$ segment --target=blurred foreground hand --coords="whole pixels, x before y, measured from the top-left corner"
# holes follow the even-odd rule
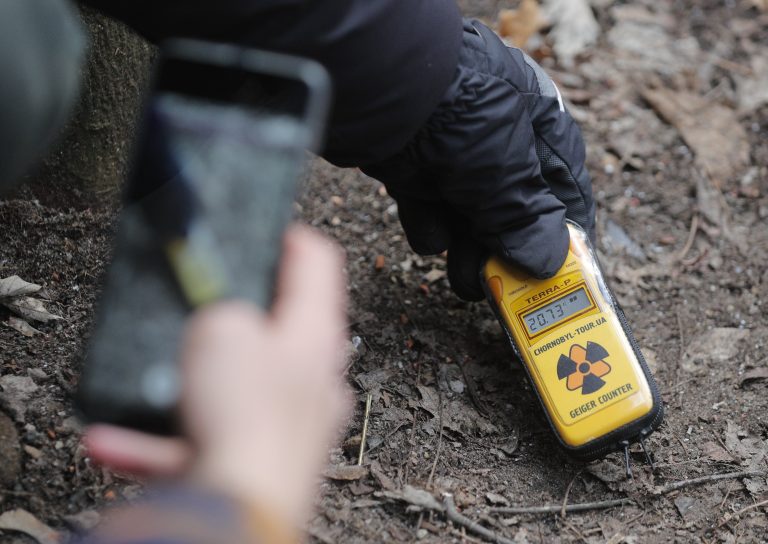
[[[293,525],[304,523],[311,511],[314,487],[349,405],[349,394],[343,377],[345,329],[345,291],[341,251],[319,235],[305,228],[293,227],[286,235],[275,303],[269,315],[244,302],[226,302],[201,310],[189,321],[181,351],[184,390],[180,409],[185,437],[165,438],[110,426],[97,425],[89,428],[84,439],[92,458],[107,467],[153,478],[180,478],[183,484],[232,497],[245,503],[261,505]]]

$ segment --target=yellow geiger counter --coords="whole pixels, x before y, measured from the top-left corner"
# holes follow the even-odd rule
[[[595,459],[612,451],[623,450],[629,475],[629,445],[639,441],[650,463],[651,459],[643,440],[661,424],[663,408],[659,392],[623,313],[606,283],[587,235],[581,227],[569,221],[570,247],[565,263],[553,278],[542,280],[533,278],[493,256],[483,268],[482,277],[487,296],[532,382],[551,425],[562,446],[575,457],[585,460]]]

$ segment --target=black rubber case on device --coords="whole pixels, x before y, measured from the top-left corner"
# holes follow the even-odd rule
[[[489,304],[502,327],[518,360],[526,372],[549,424],[561,447],[570,456],[580,461],[591,461],[602,457],[612,452],[622,450],[628,445],[643,440],[658,428],[663,420],[664,410],[660,392],[623,312],[610,288],[598,261],[597,266],[610,297],[610,302],[616,312],[620,323],[640,364],[644,376],[652,395],[653,405],[651,410],[645,415],[579,447],[570,446],[564,442],[553,422],[521,353],[498,308],[481,270],[480,279]],[[593,256],[597,255],[588,238],[584,237]],[[574,223],[569,221],[569,225],[579,227]]]

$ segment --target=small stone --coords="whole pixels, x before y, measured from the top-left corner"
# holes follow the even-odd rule
[[[383,269],[385,265],[385,259],[384,255],[377,255],[375,259],[375,261],[374,266],[375,270],[379,271]]]
[[[509,506],[509,501],[503,496],[496,493],[490,492],[486,494],[486,499],[490,505],[494,505]]]
[[[29,445],[24,445],[23,448],[26,453],[31,457],[36,460],[41,458],[43,456],[43,452],[39,449]]]
[[[465,388],[465,384],[460,380],[452,380],[449,384],[450,388],[454,393],[461,394],[464,392]]]
[[[49,377],[47,373],[41,369],[37,368],[32,368],[27,371],[27,374],[37,382],[46,381]]]
[[[416,537],[420,540],[426,538],[428,535],[428,531],[422,528],[417,530]]]
[[[58,425],[56,429],[59,433],[66,434],[78,434],[82,431],[83,427],[79,419],[75,416],[71,416],[66,418]]]
[[[422,277],[429,285],[441,279],[446,276],[446,271],[437,269],[433,269]]]
[[[696,505],[697,501],[693,498],[688,496],[679,496],[673,501],[680,514],[683,519],[690,517],[692,510]]]

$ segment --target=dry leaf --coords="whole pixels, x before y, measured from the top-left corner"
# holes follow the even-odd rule
[[[429,272],[424,274],[423,278],[429,285],[445,277],[446,275],[446,271],[437,269],[433,269]]]
[[[58,532],[43,523],[30,513],[22,509],[16,509],[3,513],[0,517],[0,529],[3,530],[20,532],[30,536],[40,544],[58,544],[63,542],[63,536]]]
[[[691,339],[685,352],[681,366],[684,371],[696,373],[706,373],[709,366],[733,364],[740,351],[740,343],[749,337],[750,331],[745,329],[731,328],[712,328]]]
[[[18,297],[4,302],[4,305],[19,316],[27,320],[46,322],[53,320],[59,320],[63,319],[62,317],[51,313],[46,309],[40,300],[29,297]]]
[[[498,17],[499,21],[498,26],[498,31],[501,36],[517,47],[522,48],[527,44],[528,40],[540,30],[545,24],[544,18],[542,17],[537,0],[522,0],[518,9],[512,10],[509,9],[500,11]]]
[[[600,32],[600,28],[587,0],[547,0],[545,7],[545,16],[551,23],[553,27],[549,34],[553,42],[553,49],[559,61],[566,66],[572,65],[575,58],[596,43]]]
[[[490,422],[462,399],[442,399],[442,414],[440,406],[440,399],[437,390],[431,387],[419,385],[417,388],[421,396],[421,401],[410,400],[411,407],[423,409],[431,414],[435,423],[441,420],[442,426],[447,429],[461,435],[486,435],[498,432],[498,428]]]
[[[28,337],[32,337],[36,334],[40,334],[40,332],[28,323],[22,319],[12,316],[7,320],[7,326]]]
[[[726,227],[727,215],[726,205],[722,193],[708,180],[703,176],[697,174],[696,186],[697,207],[700,213],[712,224],[719,227]]]
[[[768,379],[768,367],[762,367],[760,368],[756,368],[748,371],[743,374],[740,379],[740,387],[743,387],[747,383],[753,381],[764,380]]]
[[[32,378],[25,376],[17,376],[8,374],[0,377],[0,402],[15,419],[20,422],[25,422],[25,416],[30,404],[30,401],[39,388]]]
[[[510,503],[508,499],[502,495],[491,492],[487,492],[486,495],[486,499],[490,505],[510,506]]]
[[[683,139],[695,154],[696,161],[717,186],[722,186],[724,182],[741,174],[750,162],[750,147],[747,135],[736,114],[732,109],[710,101],[696,94],[685,92],[675,92],[668,89],[647,89],[641,93],[643,97],[663,119],[675,127]]]
[[[42,287],[35,284],[29,283],[14,275],[0,280],[0,299],[24,296],[38,292]]]
[[[764,442],[757,436],[750,436],[746,430],[730,420],[727,420],[724,436],[725,445],[729,452],[738,459],[742,459],[742,466],[752,465],[751,461],[757,461],[758,464],[762,461],[768,449],[768,441]]]
[[[331,466],[326,468],[323,474],[328,479],[339,481],[354,481],[359,480],[368,475],[368,470],[366,467],[355,465],[339,465],[335,466]]]
[[[701,448],[701,455],[711,461],[716,462],[733,462],[734,458],[720,445],[712,441],[707,441]]]
[[[405,502],[417,508],[442,512],[444,509],[443,505],[431,494],[427,491],[416,488],[409,485],[405,485],[402,491],[385,491],[375,494],[381,496],[391,499]]]
[[[753,55],[751,61],[751,68],[752,74],[749,76],[734,74],[734,78],[737,84],[738,98],[739,107],[742,113],[750,113],[757,109],[763,105],[768,103],[768,48],[762,48],[759,52]]]

